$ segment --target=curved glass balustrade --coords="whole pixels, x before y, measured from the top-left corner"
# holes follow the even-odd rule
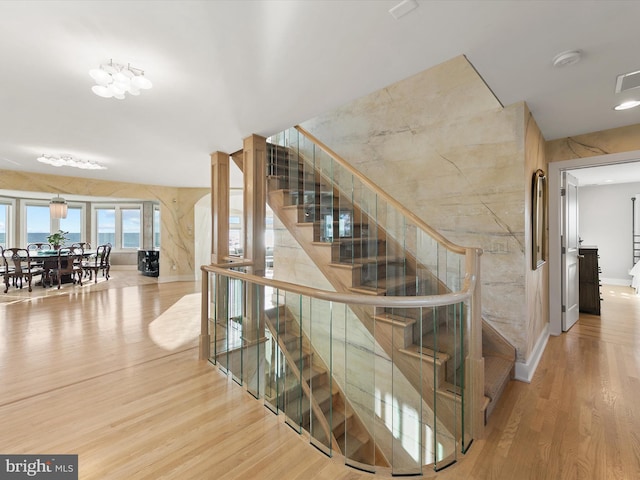
[[[209,358],[275,412],[286,416],[286,422],[297,432],[307,435],[311,443],[329,456],[342,455],[347,465],[372,472],[387,468],[394,474],[420,474],[427,464],[437,469],[452,463],[463,446],[466,384],[447,375],[464,377],[464,369],[447,373],[445,354],[437,354],[440,329],[447,328],[446,337],[466,357],[463,332],[469,319],[474,282],[469,277],[459,292],[435,296],[375,296],[322,291],[214,266],[203,266],[205,334],[210,336]],[[432,322],[433,333],[422,336],[420,321],[415,323],[419,339],[433,338],[429,345],[419,341],[415,351],[406,347],[406,328],[389,320],[389,308],[399,317],[413,312]],[[379,341],[385,335],[398,347],[389,351]],[[365,316],[371,325],[367,328],[362,320]],[[441,389],[446,384],[459,386]]]

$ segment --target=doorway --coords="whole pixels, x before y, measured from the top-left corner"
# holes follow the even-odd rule
[[[637,162],[640,158],[640,151],[634,151],[554,162],[548,164],[549,174],[548,192],[549,200],[549,319],[549,332],[553,335],[560,335],[562,331],[562,300],[565,295],[564,286],[562,281],[563,275],[562,271],[563,265],[561,249],[561,235],[562,229],[561,224],[563,215],[560,191],[562,172],[592,167]]]

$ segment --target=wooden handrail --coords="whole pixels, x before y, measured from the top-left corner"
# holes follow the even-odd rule
[[[200,266],[202,271],[220,274],[252,283],[275,288],[322,300],[347,304],[366,305],[386,308],[435,307],[455,304],[470,299],[475,287],[475,275],[466,274],[460,291],[438,295],[418,296],[379,296],[351,293],[343,293],[318,289],[301,285],[240,272],[228,269],[239,265],[235,264],[213,264]]]
[[[336,153],[314,136],[299,125],[295,125],[295,129],[310,140],[355,177],[396,209],[435,239],[453,252],[460,254],[465,254],[467,249],[451,242],[445,237],[431,227],[416,215],[399,202],[392,197],[376,184],[352,166]]]

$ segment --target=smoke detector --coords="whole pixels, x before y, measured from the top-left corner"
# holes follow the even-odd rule
[[[553,66],[558,68],[577,63],[581,60],[582,56],[582,52],[579,50],[570,50],[557,54],[553,59]]]

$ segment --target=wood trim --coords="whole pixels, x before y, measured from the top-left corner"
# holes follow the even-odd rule
[[[456,304],[470,299],[476,284],[476,277],[467,274],[463,282],[463,287],[460,291],[440,295],[418,296],[377,296],[329,291],[305,286],[246,273],[234,271],[228,269],[243,264],[239,264],[205,265],[201,266],[201,270],[234,278],[261,285],[289,291],[293,293],[303,295],[322,300],[351,304],[393,308],[394,307],[432,307]]]

